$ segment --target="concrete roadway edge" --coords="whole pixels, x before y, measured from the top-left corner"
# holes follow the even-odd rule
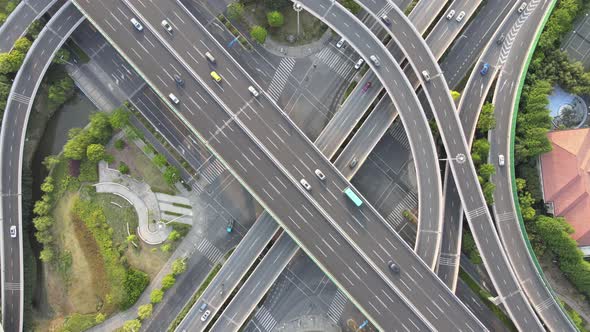
[[[545,286],[560,305],[562,309],[564,309],[559,298],[558,298],[547,280],[534,252],[527,233],[521,211],[517,193],[514,157],[515,137],[516,123],[522,91],[530,63],[535,52],[536,48],[545,26],[557,3],[557,0],[551,0],[551,8],[547,11],[543,20],[538,28],[536,37],[528,51],[528,55],[520,75],[520,79],[516,96],[513,106],[509,144],[510,144],[510,163],[511,189],[513,199],[513,203],[522,233],[524,241],[529,251],[529,253]],[[568,314],[566,312],[565,315],[570,321],[575,328],[575,325]]]
[[[235,172],[232,168],[228,166],[224,159],[220,157],[214,149],[210,147],[205,138],[201,136],[177,110],[173,106],[166,97],[161,94],[157,89],[153,89],[155,93],[159,96],[178,117],[195,135],[209,150],[215,156],[221,161],[232,174],[265,209],[276,220],[280,220],[277,216],[273,214],[258,196],[254,192]],[[87,20],[91,22],[96,29],[101,33],[118,52],[133,68],[150,86],[154,86],[151,81],[147,79],[139,69],[127,57],[102,29],[98,27],[85,11],[78,5],[77,0],[72,0],[72,3],[83,13]],[[332,282],[338,286],[364,315],[380,330],[385,330],[375,323],[375,321],[363,308],[328,271],[324,269],[320,263],[312,255],[308,255],[312,261],[321,268],[324,273],[329,277]],[[303,247],[297,238],[293,234],[289,234],[302,249]]]
[[[21,308],[20,313],[20,330],[22,331],[23,322],[24,290],[24,275],[23,258],[22,225],[22,196],[21,196],[22,188],[22,161],[24,150],[24,143],[26,135],[26,125],[21,137],[21,143],[23,147],[20,152],[19,165],[19,174],[18,191],[17,195],[21,197],[18,201],[19,221],[19,236],[21,256],[20,265],[20,277],[21,291],[20,304]],[[63,38],[57,47],[53,51],[49,61],[44,65],[43,72],[46,72],[53,58],[57,52],[69,37],[74,30],[85,20],[83,18],[75,23],[73,27],[65,34],[67,38]],[[43,31],[51,31],[48,27],[51,22],[51,19],[33,43],[24,59],[23,64],[31,56],[32,52],[41,39]],[[34,101],[34,97],[32,97],[28,106],[24,124],[28,124],[28,120]],[[42,79],[42,76],[35,85],[32,96],[35,96]],[[13,84],[8,99],[7,110],[11,100],[10,96],[13,94],[17,84]],[[3,121],[0,133],[5,133],[7,124],[6,121]],[[2,273],[1,273],[2,287],[4,284],[4,262],[2,262]],[[13,82],[18,82],[22,72],[20,68]],[[53,16],[56,17],[68,7],[65,5]],[[0,216],[4,223],[2,204],[0,204]],[[4,135],[0,135],[0,146],[4,145]],[[4,293],[5,290],[3,286],[1,289],[3,299],[5,298]],[[3,241],[3,228],[0,228],[1,237]],[[0,162],[0,170],[4,163]],[[3,254],[3,243],[2,244],[2,256]],[[0,188],[3,189],[1,183]]]

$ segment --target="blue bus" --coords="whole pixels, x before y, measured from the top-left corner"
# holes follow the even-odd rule
[[[349,199],[358,207],[360,207],[363,203],[361,199],[350,189],[352,188],[347,187],[344,191],[344,192]]]

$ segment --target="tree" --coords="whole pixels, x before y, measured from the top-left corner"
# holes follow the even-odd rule
[[[83,160],[86,156],[86,150],[88,146],[91,142],[91,138],[87,132],[82,131],[72,138],[67,141],[64,147],[64,156],[69,159],[78,160]]]
[[[40,187],[41,191],[42,191],[49,194],[50,192],[51,194],[54,190],[53,177],[49,176],[47,176],[44,181],[41,185]]]
[[[458,91],[452,90],[451,89],[450,93],[453,100],[454,101],[456,102],[460,98],[461,94]]]
[[[97,143],[106,144],[112,136],[112,128],[110,122],[109,116],[105,113],[99,112],[100,113],[95,113],[90,116],[90,124],[88,130],[88,132],[92,140],[92,143]]]
[[[45,263],[51,262],[52,261],[54,257],[54,253],[52,249],[51,248],[46,246],[43,250],[41,250],[39,257],[39,259]]]
[[[490,182],[486,182],[483,186],[483,193],[486,201],[488,205],[492,205],[494,201],[493,196],[495,189],[495,184]]]
[[[361,6],[354,0],[341,0],[340,3],[352,13],[356,15],[357,14],[360,12],[361,8]]]
[[[96,324],[100,324],[100,323],[104,322],[104,321],[106,318],[105,314],[101,313],[97,313],[95,317],[95,320]]]
[[[124,282],[123,280],[123,288],[126,294],[126,298],[124,300],[121,304],[122,308],[126,309],[132,306],[139,298],[149,283],[149,278],[147,274],[141,271],[131,268],[126,271]]]
[[[172,166],[168,166],[165,170],[163,175],[164,179],[169,185],[173,185],[178,182],[180,181],[180,174],[177,168],[176,168]]]
[[[241,19],[244,13],[244,7],[241,3],[236,1],[231,3],[227,6],[227,15],[230,20],[236,20]]]
[[[112,127],[112,128],[116,129],[120,129],[124,127],[129,124],[130,113],[125,109],[122,107],[118,107],[120,108],[115,109],[111,115],[110,114],[109,120]]]
[[[68,100],[73,94],[74,82],[68,75],[60,80],[51,84],[48,91],[48,108],[52,109],[56,109]]]
[[[184,259],[178,258],[172,264],[172,274],[175,276],[177,276],[185,272],[187,267],[186,262]]]
[[[45,157],[42,163],[46,168],[48,170],[49,170],[59,163],[60,161],[59,157],[54,155],[50,155]]]
[[[170,243],[164,243],[166,244],[162,244],[160,248],[162,252],[166,252],[164,253],[171,252],[169,251],[173,248],[172,247]]]
[[[482,108],[478,121],[477,125],[477,129],[484,133],[485,133],[494,128],[496,124],[496,120],[494,114],[494,105],[490,103],[485,103]]]
[[[120,150],[124,149],[124,148],[126,144],[124,140],[120,139],[119,139],[115,141],[114,145],[116,149]]]
[[[283,14],[278,11],[272,11],[267,13],[267,19],[269,26],[276,28],[281,27],[284,23],[284,19]]]
[[[489,151],[490,146],[488,141],[486,140],[488,139],[478,139],[474,141],[472,148],[472,156],[474,164],[478,165],[487,160],[487,158]]]
[[[548,129],[543,128],[531,128],[526,130],[524,137],[516,137],[515,150],[516,154],[521,158],[536,157],[544,153],[546,153],[552,150],[552,146],[547,136]]]
[[[71,54],[70,53],[67,49],[63,48],[60,48],[52,60],[53,63],[58,64],[64,64],[68,62],[70,58]]]
[[[10,74],[15,73],[18,71],[24,60],[24,54],[15,50],[8,53],[0,53],[0,74]]]
[[[42,29],[43,29],[44,25],[41,21],[42,20],[35,20],[30,24],[28,29],[27,31],[27,35],[33,40],[35,40],[39,34]]]
[[[44,216],[48,214],[51,208],[50,204],[47,202],[43,200],[40,200],[35,203],[33,210],[34,213],[39,216]]]
[[[39,243],[46,245],[54,241],[52,240],[54,239],[52,235],[49,231],[38,231],[36,232],[35,233],[35,237]]]
[[[262,44],[265,42],[267,35],[267,30],[260,26],[256,25],[252,27],[250,31],[250,35],[254,40],[260,44]],[[1,67],[1,62],[0,65]]]
[[[174,230],[169,234],[168,239],[170,241],[175,241],[179,239],[180,239],[181,236],[179,232],[175,230]]]
[[[124,323],[123,327],[123,331],[126,332],[139,332],[139,331],[141,328],[141,322],[137,319],[133,319],[135,320],[129,320]]]
[[[168,274],[162,278],[162,284],[161,288],[165,291],[169,289],[174,285],[176,280],[173,274]]]
[[[169,164],[168,163],[166,157],[160,154],[156,154],[153,159],[154,164],[160,168],[165,167]]]
[[[164,293],[161,289],[155,289],[151,292],[150,296],[150,300],[152,304],[156,304],[162,301]]]
[[[13,48],[13,50],[17,51],[23,54],[26,54],[29,50],[32,44],[32,42],[26,37],[21,37],[15,41]]]
[[[33,221],[34,226],[37,231],[46,231],[50,229],[53,225],[54,221],[53,217],[45,215],[46,216],[39,216],[34,218]]]
[[[478,170],[480,176],[487,180],[488,179],[493,175],[495,174],[495,169],[494,165],[487,163],[485,163],[480,166]]]
[[[140,320],[144,320],[152,316],[153,306],[151,303],[147,303],[149,304],[146,304],[139,306],[138,311],[138,316]]]
[[[87,157],[90,161],[95,162],[97,162],[104,159],[106,154],[106,150],[104,146],[100,144],[89,144],[87,148]]]

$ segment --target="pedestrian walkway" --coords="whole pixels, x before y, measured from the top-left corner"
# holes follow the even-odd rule
[[[153,224],[150,219],[156,220],[160,221],[160,211],[156,197],[147,184],[140,182],[113,169],[108,168],[108,164],[104,161],[99,162],[99,182],[95,186],[98,193],[111,193],[120,196],[129,202],[136,210],[139,222],[137,232],[142,241],[152,245],[156,245],[164,242],[167,238],[170,232],[170,228],[161,223]]]
[[[278,101],[287,82],[294,66],[296,61],[292,58],[283,58],[280,63],[273,77],[267,90],[270,96],[274,101]]]
[[[348,300],[344,294],[338,289],[330,305],[328,313],[328,317],[335,323],[339,321],[342,314],[344,310],[345,306],[348,301]]]
[[[346,57],[339,53],[334,51],[331,47],[326,47],[315,55],[319,60],[327,65],[338,75],[346,79],[354,69],[354,66]]]
[[[263,331],[273,331],[274,328],[277,324],[277,322],[266,307],[262,306],[262,308],[261,306],[257,312],[256,311],[255,317],[258,321],[260,325],[259,327]]]

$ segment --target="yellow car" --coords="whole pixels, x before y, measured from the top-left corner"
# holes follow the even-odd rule
[[[210,74],[213,79],[217,82],[221,82],[222,78],[214,71],[213,70]]]

